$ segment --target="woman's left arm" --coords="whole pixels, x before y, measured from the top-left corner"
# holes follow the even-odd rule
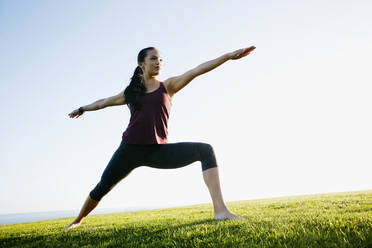
[[[230,53],[227,53],[215,59],[206,62],[201,64],[193,69],[190,70],[181,75],[176,77],[172,77],[164,81],[167,87],[169,95],[171,96],[173,95],[183,88],[196,77],[212,70],[229,60],[234,60],[239,59],[246,56],[257,47],[251,46],[251,47],[240,49]]]

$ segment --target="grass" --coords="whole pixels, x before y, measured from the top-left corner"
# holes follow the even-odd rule
[[[205,204],[186,207],[88,216],[80,227],[68,230],[62,229],[75,218],[67,218],[27,223],[6,225],[0,226],[0,247],[169,247],[338,247],[372,247],[372,190],[364,191],[324,194],[231,202],[227,202],[228,208],[233,212],[245,218],[247,221],[237,220],[213,220],[213,209],[212,204]]]

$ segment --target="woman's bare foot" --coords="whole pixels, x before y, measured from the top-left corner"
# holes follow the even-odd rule
[[[63,228],[66,229],[64,230],[74,228],[79,226],[81,223],[82,222],[74,222],[76,221],[73,222],[67,226]]]
[[[221,212],[217,214],[215,212],[214,219],[217,220],[232,219],[236,219],[245,220],[245,218],[238,216],[234,214],[227,210],[228,211]]]

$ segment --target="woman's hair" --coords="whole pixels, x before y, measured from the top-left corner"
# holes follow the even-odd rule
[[[136,110],[140,110],[142,108],[142,104],[138,103],[139,98],[143,96],[146,92],[146,88],[144,83],[143,82],[143,73],[142,69],[138,66],[137,66],[131,79],[130,83],[126,88],[124,92],[126,103],[131,106]],[[139,52],[137,59],[137,63],[144,62],[148,50],[156,49],[153,47],[148,47],[143,49]]]

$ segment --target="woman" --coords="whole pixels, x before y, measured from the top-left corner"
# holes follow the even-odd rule
[[[203,63],[179,76],[172,77],[162,82],[157,79],[162,66],[162,59],[157,49],[153,47],[142,49],[139,53],[137,59],[138,64],[130,83],[125,90],[114,96],[98,100],[92,104],[80,107],[69,114],[70,118],[77,118],[86,111],[92,111],[111,106],[128,104],[131,114],[129,125],[123,134],[121,144],[113,155],[102,175],[101,180],[88,196],[77,218],[69,225],[65,229],[73,228],[79,226],[82,221],[98,204],[101,199],[120,181],[124,178],[134,169],[140,166],[169,169],[182,167],[197,161],[201,161],[203,177],[211,196],[214,208],[214,219],[245,219],[230,212],[224,203],[221,191],[216,159],[212,146],[206,143],[194,142],[167,143],[168,129],[167,125],[173,97],[178,92],[196,77],[209,71],[229,60],[235,60],[246,56],[256,48],[253,46],[225,54],[213,60]]]

